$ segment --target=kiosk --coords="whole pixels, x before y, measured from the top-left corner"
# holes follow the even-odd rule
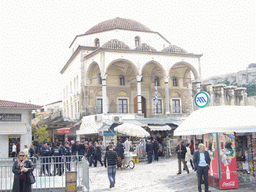
[[[207,107],[194,112],[174,131],[174,135],[178,136],[181,135],[203,135],[203,139],[207,149],[209,151],[211,158],[211,162],[208,174],[209,174],[209,185],[221,189],[232,189],[239,187],[238,173],[239,174],[237,167],[236,150],[239,146],[236,146],[236,134],[247,133],[255,135],[256,129],[256,120],[255,116],[256,112],[256,107],[248,106],[215,106],[213,107]],[[251,182],[255,181],[256,170],[255,170],[253,165],[256,164],[256,159],[252,158],[253,162],[249,166],[253,167],[250,173],[253,177]],[[247,158],[250,158],[252,154],[256,154],[255,148],[251,147],[250,151],[248,150]],[[254,139],[250,142],[253,143]]]

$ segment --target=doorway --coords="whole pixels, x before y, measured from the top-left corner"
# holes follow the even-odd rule
[[[142,103],[142,114],[143,112],[145,119],[147,117],[146,110],[146,99],[142,96],[141,95]],[[138,101],[136,96],[134,99],[134,113],[138,113]]]

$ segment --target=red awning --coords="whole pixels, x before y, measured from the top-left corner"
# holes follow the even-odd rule
[[[60,134],[64,134],[62,133],[66,134],[64,133],[70,133],[70,129],[73,127],[65,127],[57,129],[57,133]]]

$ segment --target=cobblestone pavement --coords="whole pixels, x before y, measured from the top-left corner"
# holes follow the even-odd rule
[[[173,192],[197,192],[197,183],[196,174],[189,166],[190,171],[190,175],[184,172],[180,175],[176,175],[178,165],[177,158],[174,157],[169,159],[161,159],[157,162],[155,161],[151,164],[147,164],[144,162],[136,163],[135,168],[132,170],[128,169],[119,171],[117,171],[116,180],[116,184],[115,188],[109,188],[109,183],[107,175],[107,169],[104,167],[90,168],[90,191],[95,192],[109,191],[122,192],[130,191],[141,192],[164,192],[168,191]],[[256,191],[256,184],[244,184],[240,185],[239,189],[233,190],[219,190],[211,187],[208,189],[212,192],[251,192]],[[204,187],[202,184],[202,190]]]

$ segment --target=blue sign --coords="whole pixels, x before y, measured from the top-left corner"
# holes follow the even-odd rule
[[[204,92],[199,92],[195,97],[195,104],[200,108],[202,108],[208,105],[209,101],[209,97],[208,93]]]

